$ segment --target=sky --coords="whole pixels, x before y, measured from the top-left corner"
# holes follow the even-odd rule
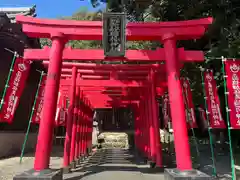
[[[35,5],[36,5],[37,17],[46,18],[57,18],[61,17],[70,16],[74,13],[83,8],[84,9],[88,9],[88,11],[96,11],[100,8],[93,8],[89,0],[0,0],[0,8],[3,7],[29,7]],[[104,6],[105,5],[100,6],[103,8]]]

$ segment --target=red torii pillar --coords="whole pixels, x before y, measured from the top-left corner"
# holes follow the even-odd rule
[[[91,155],[92,151],[92,139],[93,123],[93,113],[90,101],[87,99],[87,110],[88,126],[88,131],[89,129],[88,134],[88,138],[87,151],[87,155]]]
[[[152,116],[155,138],[155,146],[154,146],[156,154],[155,160],[156,164],[158,167],[162,167],[162,151],[160,135],[160,129],[158,117],[158,109],[155,108],[157,108],[156,97],[157,93],[156,95],[155,79],[155,75],[153,71],[151,71],[150,74],[150,79],[152,83],[151,82],[150,91],[151,106],[152,112],[153,118]]]
[[[75,153],[75,159],[77,162],[75,163],[79,164],[80,162],[80,154],[81,138],[80,140],[81,136],[81,117],[82,119],[81,115],[80,110],[81,112],[80,105],[81,95],[80,88],[77,84],[76,97],[77,108],[75,114],[76,112],[77,123],[76,121],[77,127],[76,126],[77,130],[76,138]],[[78,73],[78,75],[77,79],[81,78],[80,77],[80,73]]]
[[[154,161],[155,163],[156,152],[155,135],[156,137],[154,130],[154,125],[153,121],[154,121],[153,119],[154,117],[151,104],[151,96],[149,87],[147,87],[145,93],[146,91],[146,99],[144,105],[145,103],[146,115],[146,119],[149,131],[149,135],[150,139],[149,138],[150,146],[150,155],[151,165]]]
[[[70,150],[71,152],[71,141],[72,137],[73,119],[73,112],[75,108],[75,99],[76,87],[77,69],[78,68],[74,67],[72,69],[72,78],[71,76],[72,81],[70,93],[70,104],[69,104],[67,120],[66,125],[66,133],[64,147],[63,167],[63,168],[65,172],[69,172],[70,171],[70,167],[69,166],[71,162],[73,157],[72,156]],[[71,154],[71,159],[70,157]]]
[[[46,84],[45,86],[45,90],[43,108],[43,116],[41,124],[39,128],[38,141],[36,148],[34,167],[35,170],[43,170],[49,168],[50,155],[52,147],[53,134],[54,126],[54,119],[56,112],[59,85],[60,83],[61,68],[62,62],[62,56],[63,50],[65,43],[64,37],[62,33],[55,33],[51,34],[52,42],[52,47],[50,52],[50,56],[49,58],[51,63],[49,65]]]
[[[134,117],[134,133],[135,147],[138,151],[140,147],[139,146],[139,120],[140,122],[139,108],[138,104],[134,103],[132,103],[130,102],[131,107],[133,111]]]
[[[140,137],[142,136],[142,114],[141,109],[142,111],[141,106],[142,108],[141,101],[139,101],[138,108],[136,109],[136,113],[139,119],[138,124],[139,135],[138,136],[139,141],[138,146],[139,153],[143,153],[144,152],[143,149],[144,149],[143,147],[143,143],[144,139]],[[141,142],[140,140],[141,139]]]
[[[80,91],[80,98],[79,102],[80,101],[78,114],[79,116],[79,121],[80,119],[79,123],[80,127],[79,142],[78,147],[79,145],[79,150],[78,155],[80,159],[83,155],[83,145],[84,129],[84,115],[82,107],[82,102],[81,102],[83,99],[83,91]]]
[[[142,117],[141,115],[142,119],[141,117],[142,125],[142,130],[140,130],[144,133],[142,133],[142,137],[144,138],[143,148],[145,155],[148,159],[151,159],[150,143],[150,139],[149,122],[149,117],[148,112],[146,108],[146,103],[143,101],[146,101],[146,96],[144,96],[141,102],[142,108],[141,106]],[[144,95],[146,95],[146,92],[144,92]]]
[[[74,103],[75,103],[73,114],[75,119],[73,119],[73,124],[76,119],[76,129],[72,124],[72,128],[71,145],[68,150],[66,148],[66,151],[70,152],[70,156],[69,154],[70,159],[69,161],[70,163],[73,162],[72,159],[76,160],[77,164],[80,161],[80,157],[81,155],[80,150],[82,146],[82,140],[81,142],[82,134],[82,124],[80,123],[84,122],[81,120],[83,119],[82,114],[83,111],[80,106],[80,101],[82,97],[82,93],[81,93],[79,85],[76,84],[76,92],[75,99]],[[69,86],[65,87],[61,86],[62,91],[68,94],[69,94]],[[75,132],[73,131],[75,128],[76,134],[76,139],[74,145],[73,143],[75,138],[74,136]],[[67,172],[71,171],[70,170],[70,167],[68,167],[64,170]],[[77,80],[79,79],[80,75],[78,72],[77,76]],[[72,168],[76,167],[74,166],[76,165],[72,163]],[[73,150],[73,147],[75,147],[75,150]],[[71,85],[70,88],[72,87]],[[79,161],[77,161],[78,159]],[[68,117],[69,119],[69,116]]]
[[[163,38],[166,61],[167,75],[168,86],[169,98],[171,106],[171,113],[173,128],[174,140],[176,155],[176,161],[178,169],[182,171],[188,170],[192,170],[192,164],[188,138],[185,111],[183,99],[183,95],[180,80],[180,74],[178,66],[179,60],[177,57],[176,41],[177,41],[175,34],[170,33],[164,35]]]
[[[73,101],[74,101],[74,108],[73,113],[72,130],[71,141],[70,152],[70,158],[71,168],[76,168],[76,163],[77,159],[76,154],[77,141],[77,137],[78,123],[79,123],[78,120],[78,110],[79,106],[78,108],[79,101],[78,103],[79,99],[78,101],[79,96],[79,92],[80,90],[78,85],[76,85],[76,88],[75,93],[76,91],[75,97]],[[78,73],[77,76],[77,80],[80,79],[80,73]],[[73,71],[75,72],[75,68]],[[74,78],[74,76],[71,77]]]
[[[84,143],[83,154],[84,152],[83,156],[86,157],[88,154],[88,149],[89,145],[88,147],[89,143],[88,145],[89,141],[89,120],[88,109],[87,105],[88,103],[86,98],[82,99],[84,100],[84,107],[83,105],[84,113],[84,119],[85,123],[84,121],[85,130]]]
[[[78,84],[76,85],[75,106],[72,128],[71,145],[71,146],[66,148],[70,148],[71,149],[66,149],[66,153],[70,151],[70,162],[72,166],[73,169],[74,167],[75,169],[77,160],[82,160],[77,158],[81,158],[81,155],[85,157],[87,156],[86,149],[90,149],[91,141],[92,122],[91,120],[92,112],[89,101],[84,97],[82,92],[84,92],[79,89],[80,88]],[[78,74],[78,76],[77,80],[81,79],[80,78],[80,74]],[[80,100],[83,103],[80,103],[80,108],[78,105]],[[77,136],[78,131],[81,134]],[[69,171],[69,167],[68,166],[67,171]],[[79,121],[76,121],[78,117]],[[78,101],[78,97],[80,98]]]

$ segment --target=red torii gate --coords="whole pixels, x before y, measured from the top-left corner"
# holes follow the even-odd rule
[[[37,171],[43,171],[47,169],[49,165],[49,161],[52,138],[53,126],[53,121],[56,109],[57,94],[59,87],[62,63],[62,59],[67,59],[64,47],[65,43],[69,40],[102,40],[102,22],[76,21],[52,20],[41,19],[19,16],[15,19],[23,25],[22,30],[30,37],[47,38],[52,38],[52,46],[48,53],[42,56],[44,50],[26,50],[24,54],[24,58],[34,60],[44,59],[45,58],[50,60],[49,65],[48,74],[44,99],[43,119],[40,126],[37,146],[36,151],[34,170]],[[146,23],[128,23],[127,25],[126,34],[127,40],[158,40],[164,43],[164,52],[166,63],[167,77],[169,96],[172,105],[179,108],[171,108],[171,113],[173,125],[174,135],[177,166],[177,171],[175,171],[175,175],[179,176],[178,171],[181,172],[192,170],[192,166],[187,133],[186,123],[183,100],[179,77],[179,59],[178,55],[179,53],[176,47],[176,41],[180,40],[197,39],[201,37],[205,32],[208,25],[212,23],[212,18],[206,18],[204,19],[174,22],[166,22],[158,23],[154,22]],[[93,58],[94,54],[101,55],[102,54],[89,51],[91,61],[98,57]],[[166,172],[172,177],[174,176],[171,170]],[[50,143],[44,143],[42,137],[45,137],[45,141]],[[161,53],[156,53],[159,59]],[[149,59],[153,58],[147,55]],[[112,58],[108,58],[108,60],[113,60]],[[129,57],[124,60],[128,61]],[[83,54],[77,55],[82,56]]]
[[[164,65],[154,64],[156,65],[140,65],[141,68],[145,68],[145,70],[140,71],[136,71],[137,68],[138,70],[138,65],[108,65],[104,65],[96,66],[96,64],[77,63],[77,65],[81,68],[85,67],[86,69],[78,69],[77,71],[81,74],[81,78],[84,79],[88,79],[88,81],[84,80],[85,84],[81,84],[81,88],[84,88],[84,85],[91,84],[89,85],[96,84],[92,86],[99,86],[99,82],[90,79],[100,80],[104,80],[117,78],[117,80],[146,80],[148,75],[150,71],[149,69],[152,68],[158,70],[157,72],[156,72],[159,78],[157,78],[158,82],[155,83],[159,85],[161,85],[159,84],[166,86],[166,83],[160,82],[162,77],[165,73],[164,74],[165,70]],[[125,84],[121,82],[115,81],[105,81],[107,85],[105,86],[118,86],[122,87],[126,85]],[[71,69],[63,68],[62,71],[62,77],[70,77],[71,75],[66,73],[69,73],[73,71]],[[88,70],[87,68],[94,68],[92,67],[96,68],[97,67],[103,69],[101,70]],[[71,64],[74,66],[74,63],[63,63],[65,68],[66,64],[69,66]],[[66,81],[62,80],[63,85],[67,85]],[[49,62],[43,62],[46,66]],[[110,67],[115,70],[110,71],[109,69]],[[96,88],[94,88],[94,91],[96,91]],[[102,76],[97,76],[99,74]],[[70,86],[70,82],[68,85]],[[102,100],[98,100],[98,102],[100,101]],[[99,96],[98,99],[100,98]]]
[[[67,171],[68,171],[68,168],[69,162],[73,162],[72,164],[73,166],[71,167],[75,167],[75,161],[74,157],[78,157],[78,150],[75,150],[75,144],[74,144],[76,136],[76,129],[78,129],[76,126],[77,123],[75,123],[76,119],[76,114],[73,119],[74,123],[73,122],[73,127],[71,128],[67,128],[68,133],[66,135],[64,159],[64,166]],[[67,81],[69,86],[72,85],[71,92],[73,92],[75,82],[73,82],[74,80],[75,79],[77,70],[76,71],[76,66],[81,64],[72,63],[73,68],[72,69],[65,69],[66,72],[69,72],[69,70],[72,72],[72,79],[73,81]],[[154,161],[159,160],[158,161],[157,164],[160,166],[162,166],[161,157],[160,158],[161,154],[160,152],[157,155],[158,158],[155,159],[154,155],[151,156],[153,157],[149,157]],[[68,119],[68,123],[67,127],[71,127],[72,123],[71,125],[72,113],[71,111]],[[69,133],[70,134],[71,134],[71,130],[72,128],[71,146],[71,151],[69,149],[70,147],[66,145],[70,144],[66,142],[70,141]],[[148,68],[156,68],[156,66],[152,65],[146,65],[141,67]],[[100,84],[100,86],[107,86],[115,83],[113,82],[107,82],[108,85],[104,85]],[[138,65],[134,65],[130,67],[135,69],[137,69]],[[160,71],[163,65],[157,65],[158,69],[158,71],[160,67]],[[122,65],[121,68],[128,67],[130,66],[127,65]],[[153,150],[151,151],[156,151],[156,152],[161,151],[160,147],[159,149]],[[88,86],[95,83],[93,82],[89,82],[87,86]],[[124,76],[125,80],[129,80],[129,77]],[[159,130],[158,129],[156,125],[152,127],[155,127],[155,131]],[[152,136],[154,136],[156,135],[159,136],[159,133],[155,133],[155,135],[153,133]],[[145,73],[150,71],[143,71],[144,75],[148,75]],[[137,72],[137,75],[141,75],[142,72]],[[70,98],[70,105],[73,103]],[[110,80],[110,78],[112,79],[116,77],[117,76],[113,77],[109,77]],[[156,143],[151,142],[153,143],[151,144],[157,144],[158,140]],[[121,87],[124,85],[120,84],[119,86]],[[92,78],[95,79],[93,75],[90,79]],[[133,79],[134,79],[138,76],[134,76]],[[75,95],[73,94],[70,96],[72,97]],[[70,152],[68,151],[72,152],[69,154],[66,152]],[[128,71],[124,71],[125,74]],[[78,72],[78,74],[80,78],[80,74]],[[81,85],[81,88],[85,86]],[[160,137],[156,138],[156,139],[160,139]],[[87,65],[92,65],[90,64],[84,64]],[[112,73],[115,75],[116,72]],[[79,90],[77,87],[76,91]],[[117,102],[114,102],[114,106],[115,104]],[[150,147],[154,148],[152,145]],[[133,74],[135,73],[131,73],[129,74]],[[77,92],[76,94],[76,98],[77,96]],[[67,64],[70,65],[70,63]],[[113,74],[111,73],[110,73],[111,75]],[[137,80],[139,80],[138,77]],[[140,79],[144,80],[141,78],[140,78]],[[62,87],[61,90],[63,90]],[[74,100],[75,98],[75,97],[73,98]],[[85,152],[82,153],[85,154]],[[117,67],[119,66],[114,66]],[[64,75],[63,73],[62,76]]]
[[[107,86],[108,84],[108,86],[115,83],[112,82],[114,81],[106,81],[108,82],[104,85],[102,86]],[[99,95],[101,94],[96,94],[94,95],[98,95],[97,100],[99,101],[103,101],[105,100],[100,98],[103,97]],[[93,84],[97,81],[87,81],[89,82],[88,85],[88,86]],[[156,164],[160,165],[162,164],[160,160],[161,160],[161,158],[157,158],[159,159],[159,162]],[[70,69],[71,72],[73,72],[70,68],[68,71],[68,69],[65,69],[65,72],[69,72]],[[131,66],[135,69],[137,69],[136,64],[134,68],[134,66]],[[81,90],[84,86],[83,83],[82,85],[81,83]],[[119,84],[120,87],[124,86],[124,84]],[[90,102],[93,103],[95,102],[92,101],[94,98],[91,100],[90,98]],[[116,98],[114,101],[114,105],[116,105]],[[93,78],[95,77],[93,75],[92,77],[89,78],[92,79],[90,78],[95,79],[97,78]],[[85,72],[87,71],[83,71],[79,70],[78,72]],[[121,67],[129,67],[125,65],[124,65]],[[124,71],[125,74],[128,71]],[[142,75],[138,73],[136,73],[139,75]],[[137,77],[136,76],[134,77],[133,78],[133,79]],[[69,156],[72,157],[73,157],[73,155]],[[129,74],[133,74],[135,73],[131,73]],[[98,85],[100,84],[96,85],[96,86],[100,86]],[[90,97],[92,96],[88,97],[88,100]],[[72,83],[67,84],[69,85]],[[104,67],[104,66],[105,65],[101,66]],[[147,71],[143,72],[146,73],[146,72]],[[109,79],[111,78],[109,77],[108,77]],[[130,77],[126,78],[129,79],[129,78]],[[156,134],[159,135],[159,134],[160,133]],[[128,102],[129,104],[129,99]],[[112,101],[111,104],[113,103]],[[90,65],[89,63],[88,65]],[[145,67],[147,67],[146,65]],[[63,71],[61,72],[63,73]],[[116,73],[115,71],[114,73]],[[63,74],[61,75],[63,76]],[[66,82],[65,80],[64,82]],[[101,83],[100,85],[102,85]],[[132,102],[131,100],[130,102]],[[71,157],[70,159],[72,159]],[[68,164],[67,162],[66,164]],[[96,99],[96,96],[95,97]]]
[[[96,74],[93,74],[95,72],[91,72],[92,76],[87,78],[88,79],[96,79],[106,80],[105,84],[101,83],[101,81],[87,80],[80,81],[80,79],[78,82],[81,88],[87,86],[93,86],[97,87],[101,86],[106,87],[121,87],[125,86],[125,83],[120,82],[111,80],[107,80],[105,79],[115,79],[118,72],[111,73],[113,72],[106,72],[102,71],[101,73],[105,73],[104,74],[108,73],[108,77],[104,76],[94,76]],[[159,150],[161,151],[160,145],[157,149],[156,145],[154,148],[154,144],[156,144],[160,143],[160,139],[158,130],[159,125],[155,123],[152,128],[155,132],[151,131],[151,135],[152,139],[150,147],[152,148],[149,155],[149,159],[153,160],[155,162],[156,160],[157,165],[161,167],[162,165],[161,154]],[[144,76],[137,71],[135,71],[137,75],[137,76],[132,77],[131,75],[130,77],[124,76],[124,80],[136,79],[137,77],[138,82],[140,79],[144,81]],[[97,101],[102,101],[106,100],[106,95],[103,99],[100,92],[96,93],[96,88],[95,91],[95,96],[92,100],[97,98],[99,100]],[[64,86],[68,85],[69,87],[72,83],[68,80],[63,80],[65,81],[61,81]],[[69,69],[64,69],[64,73],[71,72],[69,71],[74,72],[73,70]],[[161,74],[158,71],[158,75],[164,75],[165,70],[162,70]],[[158,65],[158,70],[164,68],[161,68],[165,65]],[[137,65],[132,65],[131,68],[137,69]],[[153,68],[156,66],[150,65],[146,66],[146,65],[143,67],[148,67],[148,66]],[[134,85],[137,87],[144,87],[144,83],[143,82],[143,86],[139,85]],[[115,98],[111,100],[114,101],[114,106],[116,104],[116,100]],[[85,73],[87,71],[81,70],[77,71]],[[107,94],[113,98],[111,93],[108,92]],[[129,67],[129,65],[122,65],[122,67]],[[131,74],[132,76],[134,72],[129,72],[128,75]],[[148,71],[144,72],[143,72],[146,77],[146,72],[151,73]],[[90,93],[90,97],[88,97],[88,98],[92,97],[93,93]],[[160,85],[160,82],[153,82],[157,84]],[[102,65],[101,68],[106,67],[106,65]],[[128,103],[133,101],[129,99],[128,99]],[[84,64],[86,65],[90,66],[92,64]],[[166,86],[166,84],[162,84],[162,86]],[[138,98],[140,101],[140,94]],[[75,67],[73,62],[73,64],[71,65]],[[124,73],[125,73],[129,71],[124,71]],[[114,77],[110,76],[114,74]],[[157,137],[155,140],[155,135]],[[85,65],[83,64],[82,64],[83,67]],[[62,76],[64,75],[66,74],[62,74]],[[118,65],[119,66],[114,66],[116,67],[120,66]],[[159,141],[154,142],[157,140]],[[156,156],[157,158],[153,157]],[[97,78],[94,77],[99,77]],[[116,95],[113,96],[115,97]],[[90,101],[93,103],[91,100]],[[158,80],[159,81],[159,77]]]
[[[77,82],[80,87],[91,86],[100,87],[98,86],[105,87],[125,87],[133,86],[141,88],[141,84],[138,85],[136,84],[131,83],[131,85],[125,81],[123,82],[115,80],[106,80],[104,84],[100,81],[88,80],[81,80],[83,81],[78,80]],[[71,81],[67,80],[61,80],[61,85],[64,86],[69,86],[72,84]],[[101,99],[102,95],[98,92],[95,96],[97,95],[98,97],[97,96],[98,101],[104,101],[107,99]],[[65,69],[65,72],[69,72],[69,70],[73,73],[74,72],[77,70],[73,69]],[[158,159],[158,163],[156,163],[160,166],[162,166],[161,158],[157,158]],[[155,67],[152,65],[143,66],[148,68],[153,67]],[[132,65],[132,68],[137,69],[137,67],[136,65]],[[93,75],[88,78],[96,79]],[[130,80],[128,79],[130,78],[125,76],[124,79],[126,80]],[[159,136],[159,133],[155,133],[157,134],[152,134],[155,136]],[[122,67],[130,67],[127,65],[122,65]],[[113,79],[114,77],[109,76],[108,79]],[[88,95],[90,95],[89,99],[93,94],[92,94],[88,92]],[[110,96],[114,95],[108,92],[107,94]],[[73,62],[72,66],[75,67],[76,63],[74,64]],[[141,75],[140,73],[137,73],[138,76]],[[99,78],[105,79],[105,77],[101,77]],[[144,75],[147,75],[145,70]],[[137,77],[137,76],[134,76],[133,79]],[[164,65],[162,65],[158,67],[162,67]],[[161,156],[160,152],[158,156]],[[102,67],[107,67],[103,65]],[[114,103],[116,103],[115,100],[116,100],[115,98]],[[159,139],[160,139],[160,137],[156,138]],[[67,165],[68,165],[68,163],[64,164]],[[134,74],[133,72],[130,74]],[[144,88],[144,84],[143,82],[143,86]],[[158,129],[156,125],[155,128],[157,128]],[[110,74],[112,75],[111,71]],[[137,80],[139,81],[138,77]],[[63,77],[64,74],[62,74]],[[140,95],[139,97],[137,99],[139,99]],[[92,100],[91,103],[93,103]],[[151,158],[154,159],[156,159],[155,158]],[[118,72],[113,72],[116,73]],[[95,91],[96,93],[96,88]],[[130,100],[129,98],[128,101]],[[86,63],[85,65],[87,65]],[[90,65],[89,63],[88,65]],[[115,67],[117,67],[116,65]],[[80,69],[79,71],[81,71]],[[63,71],[61,72],[63,73]],[[83,70],[82,72],[84,72]],[[127,72],[126,70],[125,72]],[[114,96],[116,96],[115,94]],[[134,97],[136,98],[136,96]],[[161,150],[160,148],[159,150]],[[149,74],[149,71],[148,72]],[[130,77],[131,79],[131,76]],[[83,83],[84,82],[86,83]],[[127,86],[126,85],[127,83]]]
[[[82,80],[78,81],[78,85],[82,88],[80,89],[85,92],[87,97],[89,94],[97,96],[101,94],[103,94],[96,99],[94,99],[90,100],[91,104],[96,108],[97,108],[95,103],[101,101],[103,102],[107,100],[109,101],[111,96],[120,98],[120,94],[122,98],[126,97],[123,100],[127,101],[129,99],[125,99],[129,96],[129,92],[131,97],[139,98],[141,94],[138,94],[139,88],[141,89],[142,87],[141,85],[135,84],[135,86],[132,82],[129,86],[126,86],[126,81],[129,81],[129,79],[133,80],[137,78],[137,81],[142,80],[146,80],[147,77],[144,78],[140,77],[140,78],[135,77],[124,79],[125,82],[122,82],[114,80],[107,80],[104,78],[102,79],[106,80],[105,83],[97,83],[99,82],[92,79],[95,79],[93,75],[91,81],[88,77],[87,79],[89,80]],[[165,82],[159,82],[155,83],[159,86],[157,89],[158,94],[161,95],[165,91],[167,86]],[[61,80],[61,86],[70,86],[71,82],[68,80]],[[119,87],[121,87],[122,88],[117,90],[115,89]],[[100,106],[102,107],[97,107],[100,108],[104,108],[104,106]],[[134,88],[134,92],[130,90]],[[112,90],[110,89],[114,87],[116,87]],[[64,77],[65,73],[61,76]],[[68,74],[67,77],[71,77]],[[126,90],[126,87],[128,87],[128,90]],[[94,89],[90,88],[94,87]],[[104,87],[106,88],[101,88]]]
[[[148,123],[150,128],[150,136],[151,142],[149,146],[150,148],[149,154],[145,152],[150,160],[157,163],[158,166],[162,167],[162,159],[160,141],[159,128],[159,124],[157,118],[157,113],[156,115],[157,110],[156,109],[156,105],[152,104],[153,105],[151,109],[155,110],[151,113],[151,111],[149,111],[149,114],[152,119],[150,118]],[[95,86],[101,86],[103,87],[112,86],[112,84],[116,84],[116,81],[110,80],[111,81],[107,81],[107,83],[103,85],[102,84],[98,84]],[[80,83],[79,79],[77,82],[77,84],[81,87],[89,86],[92,84],[99,81],[93,81],[89,83],[88,84],[88,85]],[[101,98],[101,93],[94,91],[98,93],[94,95],[97,95],[98,97],[98,101],[100,100],[104,101],[106,99],[99,99],[100,96]],[[118,87],[123,87],[126,82],[118,84]],[[152,102],[154,102],[155,98],[154,90],[149,94],[153,93],[152,94],[154,97]],[[67,81],[68,85],[72,84],[71,83],[71,81],[67,80],[63,81],[66,83]],[[128,103],[132,103],[132,99],[128,99]],[[136,134],[135,139],[136,137],[136,142],[140,142],[141,141],[137,141],[138,137]],[[148,85],[149,87],[149,80],[147,85],[146,83],[145,85],[145,89]],[[141,99],[141,96],[139,95],[140,96],[136,98],[139,100]],[[108,92],[107,94],[110,96],[112,96],[112,94]],[[156,83],[152,82],[151,85],[155,84]],[[71,72],[75,72],[76,71],[75,69]],[[138,86],[143,88],[144,86]],[[146,116],[146,120],[148,117],[149,116]],[[152,86],[151,88],[156,88]],[[65,87],[67,84],[64,84]],[[73,148],[74,150],[74,146],[73,144]],[[148,142],[148,140],[145,141]],[[82,80],[85,81],[87,80]],[[92,95],[91,93],[90,96]],[[158,143],[158,147],[157,145]]]
[[[77,72],[81,74],[81,78],[84,79],[88,79],[89,81],[84,80],[82,82],[86,83],[81,85],[81,88],[84,88],[84,85],[93,86],[99,86],[99,82],[94,81],[93,79],[97,80],[102,80],[113,79],[117,78],[119,80],[146,80],[148,73],[149,75],[150,69],[152,69],[156,70],[156,73],[159,78],[157,78],[158,82],[155,83],[158,85],[162,85],[166,86],[166,83],[160,82],[161,79],[165,73],[165,69],[164,65],[157,64],[145,65],[128,65],[124,64],[116,65],[105,64],[81,63],[76,63],[64,62],[63,65],[62,73],[61,77],[70,77],[71,75],[67,73],[71,73],[73,69],[68,69],[74,66],[78,67],[78,68]],[[123,88],[124,84],[120,81],[109,81],[105,81],[106,86],[120,86]],[[63,85],[72,85],[68,81],[62,80]],[[50,63],[48,61],[43,61],[46,66]],[[199,58],[203,57],[201,53],[197,53],[201,55],[199,56],[201,57],[196,57],[196,59],[201,59]],[[138,70],[139,68],[140,66],[140,70]],[[114,83],[118,83],[114,85]],[[191,58],[191,56],[188,57]],[[96,88],[93,89],[96,90]]]
[[[123,77],[123,74],[120,73],[120,77],[116,69],[112,70],[115,72],[105,71],[97,72],[97,74],[104,74],[104,76],[96,76],[96,72],[95,74],[94,71],[86,71],[86,69],[79,69],[78,72],[87,73],[85,72],[92,74],[90,77],[82,76],[81,75],[82,79],[87,79],[89,80],[84,80],[80,81],[79,79],[79,83],[80,87],[91,86],[100,87],[98,86],[106,87],[127,87],[131,86],[138,87],[144,87],[144,82],[143,85],[139,84],[135,84],[129,83],[126,85],[126,81],[123,82],[115,80],[105,80],[108,79],[115,79],[113,78],[121,79],[122,76],[125,80],[130,80],[130,79],[139,81],[140,80],[146,80],[147,76],[150,72],[149,70],[140,72],[136,71],[137,67],[136,65],[132,65],[131,68],[131,72],[126,71],[126,68],[123,73],[129,72],[126,74],[131,75],[131,77],[127,76]],[[96,93],[96,88],[95,91],[95,95],[94,97],[92,93],[87,92],[88,96],[88,100],[89,98],[92,104],[97,98],[97,102],[102,101],[102,102],[106,101],[106,96],[102,96],[101,93]],[[153,160],[154,161],[158,160],[157,164],[158,166],[162,166],[161,153],[159,152],[160,148],[156,149],[150,151],[156,152],[152,154],[158,154],[158,158],[153,158],[154,155],[149,156],[149,158]],[[159,72],[155,72],[161,77],[165,75],[165,70],[164,65],[156,65],[158,66],[157,70],[161,71]],[[152,132],[151,136],[154,136],[152,137],[159,136],[155,139],[157,139],[160,141],[159,133],[157,132],[159,128],[156,128],[160,126],[154,125],[153,130],[154,128],[156,133]],[[110,96],[107,97],[111,96],[112,100],[108,99],[108,103],[116,105],[116,95],[112,96],[110,93],[106,93]],[[68,86],[66,85],[70,86],[71,84],[72,83],[68,80],[61,80],[61,85]],[[70,69],[62,69],[62,76],[67,74],[64,73],[74,72]],[[91,67],[96,67],[96,64],[81,64],[81,66]],[[146,65],[141,67],[148,68],[146,67],[156,68],[156,66],[152,65]],[[108,65],[107,66],[109,66],[114,67],[119,69],[120,64],[116,66]],[[160,80],[159,77],[157,82],[154,82],[159,85],[160,85],[161,78]],[[128,65],[123,65],[120,67],[126,67],[130,68],[130,66]],[[101,65],[102,70],[103,69],[107,67],[105,66],[107,65]],[[128,99],[124,99],[129,101],[127,102],[129,103],[133,101],[129,99]],[[98,79],[98,81],[90,80],[88,79]],[[156,143],[158,142],[154,143],[153,139],[152,142],[152,144],[158,144]],[[197,53],[202,57],[203,57],[201,53]],[[162,86],[166,86],[166,84],[162,84]],[[140,100],[140,96],[137,98]],[[122,104],[119,101],[118,104]],[[155,147],[153,146],[149,146],[153,148]],[[74,66],[74,63],[71,65]],[[103,82],[101,81],[99,80],[103,80]],[[101,105],[104,106],[105,108],[105,105]],[[199,56],[198,59],[200,59]],[[47,64],[46,61],[45,64]],[[77,65],[80,66],[80,64]],[[68,65],[70,64],[69,62]]]
[[[122,87],[127,85],[125,85],[120,81],[122,80],[146,80],[151,68],[158,70],[157,75],[160,75],[158,79],[164,75],[165,69],[162,65],[157,64],[145,65],[140,66],[140,67],[145,69],[143,69],[139,71],[135,69],[138,69],[139,65],[107,65],[105,64],[100,66],[95,64],[89,63],[88,64],[84,63],[69,63],[65,62],[67,63],[63,63],[62,75],[60,76],[65,77],[70,77],[71,75],[67,73],[72,73],[72,69],[68,69],[64,67],[69,67],[78,66],[78,68],[77,72],[81,74],[81,78],[85,80],[82,81],[87,86],[99,86],[99,82],[93,80],[93,79],[98,80],[105,80],[114,79],[121,80],[119,81],[105,81],[106,87],[109,86],[120,86]],[[67,81],[63,80],[60,81],[64,84],[61,85],[66,85],[70,86],[72,84]],[[84,84],[82,84],[80,88],[84,88]],[[49,63],[45,61],[44,64],[46,65]],[[160,81],[155,83],[160,85]],[[94,70],[90,68],[98,68]],[[110,71],[110,68],[114,69]],[[130,87],[132,84],[133,86],[135,85],[131,83]],[[94,91],[96,91],[96,88],[94,88]],[[103,70],[98,70],[100,68]],[[89,80],[87,82],[86,79],[87,79]],[[118,82],[114,85],[114,83]]]

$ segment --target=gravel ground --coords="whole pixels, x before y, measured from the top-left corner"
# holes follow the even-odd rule
[[[20,159],[19,157],[14,157],[3,159],[0,160],[0,180],[12,180],[15,175],[30,169],[33,168],[34,158],[34,153],[26,153],[21,164],[19,163]],[[54,148],[54,150],[52,154],[50,167],[53,168],[60,168],[62,163],[62,148]]]
[[[231,179],[231,162],[230,155],[229,146],[226,142],[225,144],[216,143],[214,147],[214,155],[216,171],[217,175],[219,179]],[[200,143],[198,144],[199,148],[199,157],[197,156],[196,149],[193,142],[192,141],[191,146],[192,158],[194,166],[196,169],[198,166],[198,169],[210,175],[213,175],[213,160],[209,143],[204,144]],[[234,155],[235,165],[236,178],[240,180],[240,169],[239,167],[240,163],[238,159],[240,158],[240,154],[237,150]]]

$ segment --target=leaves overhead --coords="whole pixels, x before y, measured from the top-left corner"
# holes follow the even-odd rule
[[[198,93],[201,88],[201,78],[199,68],[199,66],[203,66],[207,68],[211,68],[214,70],[218,84],[222,85],[221,63],[220,56],[240,58],[240,0],[182,0],[155,0],[151,1],[147,0],[112,0],[107,6],[109,11],[124,11],[127,15],[128,21],[136,21],[153,22],[187,20],[207,17],[212,16],[214,19],[213,25],[210,26],[208,32],[200,39],[196,41],[184,41],[178,42],[178,46],[190,50],[203,50],[210,61],[206,64],[192,63],[185,64],[181,74],[189,78],[194,91],[195,99],[202,99],[202,93]],[[85,20],[89,20],[94,21],[102,19],[102,11],[88,13],[87,9],[82,9],[71,17],[64,18],[62,19]],[[96,41],[71,41],[67,44],[74,48],[89,49],[98,48],[102,48],[102,42]],[[162,46],[160,42],[127,42],[127,48],[132,49],[154,49]],[[100,0],[92,0],[93,7],[98,7]],[[50,45],[49,41],[42,40],[42,44]]]

